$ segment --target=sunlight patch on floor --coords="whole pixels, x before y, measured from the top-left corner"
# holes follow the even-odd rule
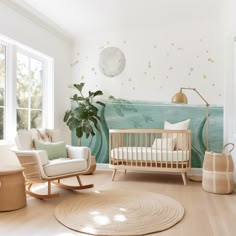
[[[82,231],[87,232],[91,234],[95,234],[96,232],[96,231],[93,227],[87,226],[83,228],[82,227]]]
[[[123,222],[127,220],[126,216],[124,215],[118,214],[114,216],[114,221],[118,221]]]
[[[102,215],[96,215],[98,216],[94,216],[93,220],[94,220],[96,224],[101,225],[106,225],[112,222],[110,221],[109,217]]]

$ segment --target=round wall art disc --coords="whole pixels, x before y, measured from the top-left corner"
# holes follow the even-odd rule
[[[99,67],[101,71],[104,75],[109,77],[113,77],[118,75],[124,70],[126,62],[125,57],[123,53],[119,48],[113,47],[108,47],[103,50],[102,51],[99,56]]]

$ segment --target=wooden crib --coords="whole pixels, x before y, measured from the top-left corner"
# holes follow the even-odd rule
[[[186,177],[187,173],[191,168],[191,130],[173,130],[151,129],[109,129],[109,166],[114,169],[113,172],[112,179],[113,181],[117,170],[125,170],[123,171],[132,170],[157,171],[174,172],[180,172],[185,186],[186,184]]]

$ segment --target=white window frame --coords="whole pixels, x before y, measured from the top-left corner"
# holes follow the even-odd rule
[[[4,46],[5,48],[5,66],[6,64],[5,71],[6,69],[5,74],[5,91],[4,95],[5,93],[4,104],[5,109],[4,112],[4,121],[3,126],[4,124],[3,134],[4,139],[6,136],[6,116],[7,118],[6,114],[7,98],[6,92],[7,88],[7,81],[6,77],[7,79],[8,70],[7,66],[8,64],[6,60],[8,57],[8,48],[9,46],[6,41],[3,41],[0,37],[0,44]]]
[[[236,37],[234,37],[234,53],[233,58],[234,56],[233,63],[233,76],[234,86],[234,90],[235,92],[236,86]],[[233,113],[233,135],[235,139],[236,137],[236,94],[234,93],[233,94],[234,98],[233,99],[234,104],[233,105],[233,110],[234,108]]]
[[[16,87],[17,55],[18,51],[32,58],[39,60],[43,62],[43,91],[42,124],[42,128],[54,128],[54,59],[40,52],[13,40],[7,37],[0,35],[0,43],[6,47],[6,66],[5,101],[5,106],[4,129],[4,139],[8,141],[13,141],[16,135],[17,126],[16,111],[17,104],[16,99]]]

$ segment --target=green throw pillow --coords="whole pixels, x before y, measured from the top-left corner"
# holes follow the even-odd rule
[[[57,142],[53,143],[45,142],[37,140],[34,140],[35,145],[35,149],[38,150],[44,150],[46,151],[48,155],[48,159],[52,160],[55,159],[60,158],[67,157],[66,145],[64,141]]]

